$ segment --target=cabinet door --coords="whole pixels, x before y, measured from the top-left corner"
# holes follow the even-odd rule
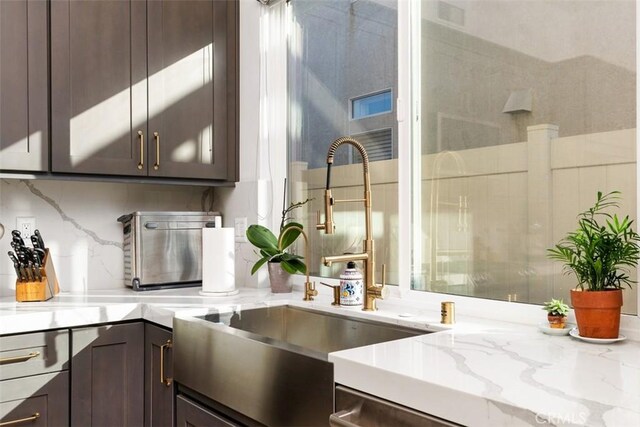
[[[176,427],[231,427],[238,426],[241,424],[236,424],[219,416],[211,411],[180,395],[176,398]]]
[[[137,427],[143,425],[144,417],[143,403],[144,383],[143,365],[144,361],[144,327],[142,323],[135,323],[76,329],[72,329],[72,340],[71,399],[71,426],[104,426]]]
[[[145,426],[161,427],[165,426],[169,427],[173,425],[174,413],[174,384],[172,380],[173,371],[172,344],[172,336],[171,332],[149,324],[145,324]]]
[[[44,374],[3,381],[0,382],[0,425],[14,426],[25,425],[32,427],[49,426],[56,427],[69,425],[69,381],[68,372],[58,372],[60,373]]]
[[[52,144],[52,171],[112,175],[146,175],[147,156],[146,145],[147,103],[146,66],[146,2],[133,0],[57,0],[51,2]]]
[[[164,0],[148,2],[149,102],[149,175],[182,178],[227,179],[234,180],[236,171],[236,107],[237,5],[235,1],[199,0]]]
[[[48,50],[47,31],[47,3],[43,1],[29,0],[18,0],[14,1],[0,1],[0,170],[41,171],[48,171],[48,71],[47,54]]]

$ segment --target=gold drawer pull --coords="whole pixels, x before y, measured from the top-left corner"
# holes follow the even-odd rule
[[[160,136],[158,132],[154,132],[154,137],[156,144],[156,161],[154,165],[154,170],[158,170],[160,166]]]
[[[160,346],[160,382],[168,387],[172,384],[172,378],[165,378],[164,365],[165,364],[164,357],[165,351],[167,348],[171,349],[172,347],[172,340],[167,340],[166,343]]]
[[[144,136],[143,132],[139,130],[137,133],[138,133],[139,140],[140,144],[140,160],[137,166],[138,170],[142,170],[144,166]]]
[[[0,359],[0,365],[26,361],[32,358],[36,357],[40,355],[40,351],[36,351],[30,353],[26,355],[11,357],[4,358]],[[4,425],[5,424],[0,424],[0,425]]]
[[[3,426],[17,425],[18,424],[30,422],[37,420],[40,416],[40,412],[35,412],[32,416],[5,422],[0,422],[0,427]]]

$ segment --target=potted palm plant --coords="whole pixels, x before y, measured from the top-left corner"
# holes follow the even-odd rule
[[[577,287],[571,290],[571,303],[574,308],[580,336],[591,338],[617,338],[619,333],[620,316],[622,303],[622,289],[635,283],[630,276],[630,270],[637,266],[640,252],[640,237],[632,228],[633,221],[626,215],[622,220],[615,214],[607,213],[608,209],[619,207],[620,192],[614,191],[606,194],[598,191],[595,205],[578,215],[578,227],[576,231],[570,232],[553,248],[548,250],[548,255],[551,259],[564,262],[564,274],[575,274],[578,281]]]
[[[310,199],[300,202],[293,203],[287,208],[283,208],[278,237],[265,226],[254,224],[249,226],[246,231],[247,240],[257,248],[260,257],[251,270],[252,275],[267,263],[268,267],[272,293],[284,293],[291,292],[292,288],[290,281],[291,274],[300,273],[306,273],[306,266],[302,257],[289,252],[290,247],[300,235],[303,228],[302,224],[293,221],[290,215],[292,211],[306,204]]]

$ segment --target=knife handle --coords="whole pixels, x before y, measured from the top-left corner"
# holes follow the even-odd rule
[[[37,238],[39,247],[44,250],[45,248],[46,250],[45,245],[43,239],[39,230],[37,228],[35,231],[34,229],[34,234]]]

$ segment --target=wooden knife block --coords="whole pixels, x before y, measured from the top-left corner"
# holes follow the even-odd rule
[[[49,249],[46,249],[43,265],[40,269],[42,277],[42,281],[24,282],[17,280],[16,283],[16,300],[19,302],[23,302],[46,301],[50,299],[55,295],[59,293],[59,285],[53,264]]]

